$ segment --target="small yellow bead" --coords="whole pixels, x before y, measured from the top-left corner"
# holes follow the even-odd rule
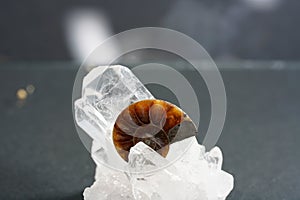
[[[28,95],[26,91],[27,90],[22,89],[18,89],[17,93],[16,94],[17,98],[20,100],[25,100],[26,99]]]

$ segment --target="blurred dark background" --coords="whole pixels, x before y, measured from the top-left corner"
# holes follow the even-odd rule
[[[12,0],[8,1],[1,1],[0,12],[0,60],[20,60],[71,60],[74,56],[71,52],[67,40],[65,20],[67,15],[75,9],[92,9],[105,15],[110,29],[110,35],[132,28],[147,26],[157,26],[171,28],[182,32],[192,37],[202,44],[214,59],[225,59],[296,60],[300,58],[300,28],[299,24],[300,14],[300,1],[296,0],[229,0],[225,1],[217,0],[180,0],[172,1],[168,0],[160,1],[155,0],[147,1],[134,0],[126,1],[92,0],[75,0],[71,1],[63,0],[31,0],[23,1]]]
[[[300,126],[299,122],[300,116],[300,36],[300,0],[176,0],[150,0],[146,1],[136,0],[119,1],[105,0],[22,0],[0,0],[0,122],[0,199],[57,200],[82,199],[82,191],[93,183],[95,166],[88,151],[83,147],[75,128],[72,113],[72,89],[79,64],[72,61],[81,61],[97,44],[111,35],[133,28],[152,26],[171,28],[187,34],[199,42],[217,62],[224,81],[227,95],[227,115],[223,132],[217,145],[221,147],[224,155],[224,169],[235,176],[235,188],[227,199],[234,200],[284,200],[300,200],[300,145]],[[200,133],[205,133],[210,119],[210,99],[204,83],[187,63],[174,58],[171,62],[166,59],[161,63],[180,68],[189,81],[195,86],[201,107],[201,120]],[[132,59],[137,64],[142,53],[136,51],[124,56],[124,61]],[[160,98],[168,99],[168,93],[158,87],[150,91]],[[159,55],[167,55],[159,52],[154,53],[147,49],[149,61],[155,61]],[[113,54],[118,45],[109,50]]]

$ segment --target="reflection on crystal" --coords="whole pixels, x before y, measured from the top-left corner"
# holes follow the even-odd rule
[[[83,83],[82,97],[75,102],[75,119],[77,123],[93,140],[91,154],[97,165],[94,184],[83,192],[85,200],[180,200],[223,200],[229,194],[233,187],[233,176],[221,170],[223,158],[221,150],[217,147],[213,148],[210,152],[205,152],[204,146],[199,145],[195,137],[182,138],[171,144],[167,157],[162,156],[156,151],[142,141],[137,141],[130,149],[127,163],[122,159],[115,149],[112,138],[113,127],[118,115],[127,107],[133,103],[139,101],[146,99],[154,99],[150,93],[132,73],[130,70],[122,66],[111,66],[109,67],[98,67],[93,70],[84,78]],[[108,168],[106,165],[111,166],[123,166],[118,169],[127,169],[124,172]],[[158,123],[160,118],[154,118]],[[178,160],[178,155],[183,155]],[[193,130],[188,128],[186,131]],[[185,148],[190,145],[190,148]]]

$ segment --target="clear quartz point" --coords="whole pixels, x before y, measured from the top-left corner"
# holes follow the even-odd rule
[[[96,67],[85,76],[82,85],[82,97],[75,101],[75,118],[76,122],[93,140],[91,154],[97,165],[96,169],[95,182],[91,187],[86,188],[83,195],[85,200],[187,200],[224,200],[233,188],[233,176],[221,169],[223,160],[222,153],[217,146],[207,153],[205,147],[197,143],[196,137],[191,137],[170,145],[169,153],[166,158],[163,157],[151,148],[142,142],[137,143],[134,147],[131,148],[128,157],[128,163],[123,160],[117,153],[112,141],[112,130],[117,117],[122,110],[131,104],[138,101],[146,99],[155,99],[145,87],[128,68],[120,65],[113,66],[104,66]],[[127,170],[121,171],[110,168],[102,163],[109,165],[113,163],[116,165],[121,165]],[[175,159],[179,154],[182,155],[179,159]],[[191,147],[186,148],[187,144]]]
[[[120,112],[131,104],[138,101],[148,99],[155,99],[146,88],[128,68],[120,65],[116,65],[112,66],[100,66],[93,69],[84,77],[82,87],[82,97],[75,101],[75,119],[77,124],[93,139],[92,156],[96,162],[106,163],[110,166],[113,162],[115,166],[121,166],[125,165],[124,161],[117,154],[114,146],[112,142],[112,130],[117,117]]]
[[[118,115],[121,111],[131,104],[138,101],[146,99],[155,99],[146,88],[128,68],[120,65],[116,65],[114,66],[99,66],[90,71],[84,78],[82,88],[82,98],[75,101],[75,117],[76,121],[81,128],[94,139],[99,140],[99,142],[103,142],[104,137],[111,139],[111,131]],[[100,133],[106,133],[104,134],[98,134]]]

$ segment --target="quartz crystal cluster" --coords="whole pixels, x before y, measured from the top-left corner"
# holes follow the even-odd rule
[[[162,156],[144,143],[140,142],[131,148],[128,157],[128,162],[124,161],[117,153],[113,145],[112,136],[112,130],[118,114],[126,107],[135,102],[146,99],[155,99],[152,95],[128,68],[118,65],[114,66],[101,66],[94,69],[85,76],[82,86],[82,97],[75,101],[75,118],[76,122],[93,140],[93,144],[91,150],[91,155],[97,165],[94,184],[90,187],[85,189],[83,197],[87,200],[220,200],[225,199],[233,188],[233,176],[221,169],[223,160],[221,151],[217,146],[208,152],[205,151],[205,147],[199,144],[194,136],[178,142],[174,143],[174,148],[171,147],[170,151],[185,148],[187,141],[190,145],[186,152],[176,160],[171,160]]]
[[[129,105],[135,102],[146,99],[155,99],[152,95],[128,68],[118,65],[114,66],[100,66],[95,68],[84,77],[82,85],[82,97],[75,101],[75,119],[77,124],[93,139],[92,154],[93,158],[116,168],[126,168],[126,164],[120,157],[115,150],[112,140],[112,130],[117,117],[120,112]]]

